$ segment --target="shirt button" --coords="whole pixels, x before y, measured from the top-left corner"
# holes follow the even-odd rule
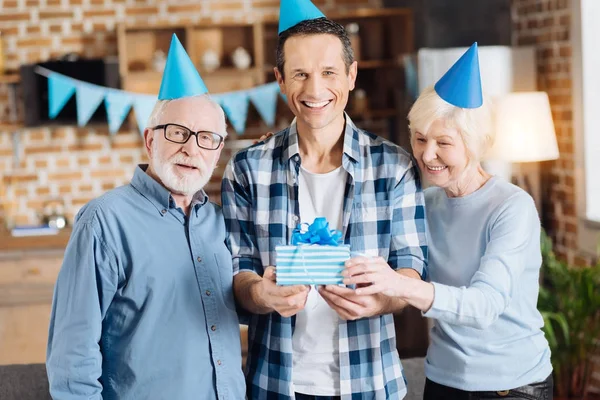
[[[162,209],[161,212],[163,215],[167,213],[167,210],[166,209]]]
[[[299,217],[295,215],[292,217],[293,222],[294,220],[296,223],[299,219]]]
[[[208,296],[212,295],[211,294],[210,290],[206,290],[205,294]]]
[[[200,262],[202,262],[202,258],[201,257],[197,257],[197,261]]]
[[[215,325],[212,325],[211,328],[212,331],[216,331],[216,329],[217,329]]]
[[[220,365],[222,364],[221,360],[217,360],[217,364]]]

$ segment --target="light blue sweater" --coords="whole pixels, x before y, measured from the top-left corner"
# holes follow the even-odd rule
[[[430,380],[447,386],[470,391],[493,391],[509,389],[544,380],[551,372],[550,349],[542,331],[543,320],[537,309],[539,271],[541,264],[540,241],[540,221],[532,198],[524,190],[493,176],[481,189],[467,196],[449,199],[442,188],[430,188],[425,191],[429,236],[429,279],[435,287],[435,298],[431,308],[424,316],[435,319],[425,366],[426,375]]]

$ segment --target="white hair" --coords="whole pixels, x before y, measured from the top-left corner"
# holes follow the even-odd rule
[[[408,116],[411,139],[417,130],[425,136],[431,125],[437,120],[443,121],[447,127],[457,129],[465,145],[470,164],[480,162],[487,151],[492,147],[495,137],[495,133],[493,129],[493,116],[491,100],[484,93],[483,100],[483,105],[477,108],[461,108],[448,103],[437,94],[432,85],[423,91],[410,110]]]
[[[224,112],[221,106],[208,94],[204,94],[200,95],[191,96],[190,98],[202,98],[207,100],[208,104],[212,105],[219,115],[221,130],[220,132],[214,132],[220,134],[226,137],[227,135],[227,126]],[[172,101],[180,100],[182,99],[176,99],[174,100],[158,100],[155,105],[151,113],[147,123],[148,128],[158,125],[167,104]]]

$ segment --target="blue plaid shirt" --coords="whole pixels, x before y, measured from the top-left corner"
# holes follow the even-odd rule
[[[427,255],[424,196],[420,186],[416,165],[409,155],[398,146],[359,129],[346,117],[346,123],[342,164],[347,173],[343,217],[343,236],[346,243],[355,251],[385,258],[392,268],[413,268],[423,276],[425,272]],[[249,271],[262,275],[264,266],[275,265],[275,246],[288,243],[292,232],[300,220],[298,197],[298,178],[301,163],[296,126],[293,122],[291,126],[265,141],[237,153],[227,165],[222,184],[222,201],[228,236],[227,243],[232,253],[234,273]],[[355,321],[339,321],[340,394],[342,399],[401,399],[407,391],[396,346],[393,316],[389,314]],[[249,347],[246,368],[248,398],[253,399],[293,399],[292,370],[292,339],[295,317],[284,317],[275,312],[263,315],[251,315],[249,319]]]

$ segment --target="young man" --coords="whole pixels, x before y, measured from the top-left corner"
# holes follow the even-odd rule
[[[277,286],[274,281],[275,246],[287,243],[298,222],[311,223],[317,215],[326,217],[331,227],[342,231],[344,240],[354,252],[368,256],[350,259],[348,265],[385,266],[409,277],[420,278],[426,267],[426,243],[424,201],[415,165],[407,153],[395,145],[358,129],[344,112],[349,93],[354,87],[357,70],[349,40],[343,27],[328,20],[309,0],[281,2],[276,77],[296,118],[291,126],[267,140],[237,154],[226,169],[222,189],[223,210],[228,232],[228,241],[234,260],[234,290],[238,304],[251,314],[249,322],[249,350],[246,370],[248,397],[252,399],[402,399],[406,390],[396,346],[392,313],[405,304],[382,295],[359,296],[349,288],[337,287]]]
[[[137,168],[130,184],[116,189],[87,204],[78,215],[55,289],[48,344],[47,367],[51,394],[54,399],[243,399],[245,394],[245,385],[241,367],[239,324],[233,297],[231,256],[225,244],[225,228],[221,210],[209,201],[203,189],[212,174],[221,151],[226,133],[223,110],[208,97],[205,85],[175,36],[172,42],[157,104],[144,131],[145,143],[150,162]]]

